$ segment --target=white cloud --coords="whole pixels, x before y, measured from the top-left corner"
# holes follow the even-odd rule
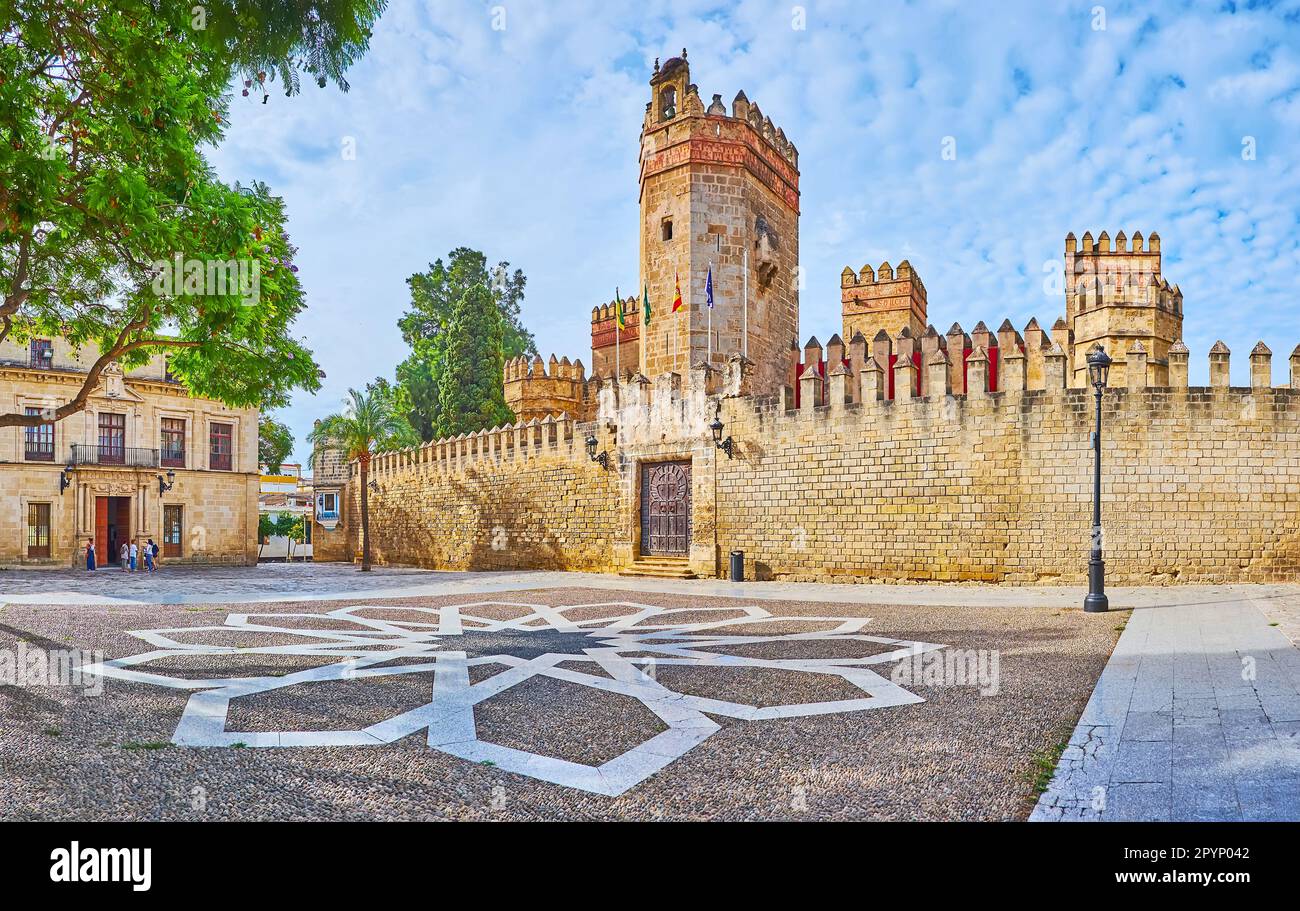
[[[1184,290],[1194,382],[1205,377],[1205,351],[1221,335],[1233,350],[1241,379],[1254,341],[1264,336],[1277,355],[1279,379],[1294,341],[1300,238],[1294,201],[1300,194],[1300,56],[1297,25],[1266,9],[1226,13],[1206,4],[1149,13],[1107,3],[1107,30],[1094,32],[1089,4],[1020,2],[1000,5],[808,0],[806,31],[791,29],[791,4],[751,0],[735,4],[682,0],[653,8],[631,2],[506,3],[507,29],[492,31],[491,3],[394,1],[379,23],[370,54],[350,72],[351,93],[307,87],[298,98],[234,105],[234,126],[213,160],[227,179],[264,178],[286,198],[310,308],[300,326],[330,377],[319,397],[299,396],[288,417],[300,440],[315,417],[335,408],[345,389],[390,372],[405,350],[394,324],[406,304],[405,277],[457,245],[471,245],[524,269],[530,281],[523,313],[544,351],[589,360],[589,308],[637,280],[637,142],[652,60],[690,49],[692,76],[705,100],[717,91],[727,104],[741,87],[799,148],[802,173],[802,334],[826,337],[839,328],[839,271],[908,257],[928,285],[931,321],[943,331],[952,323],[1054,321],[1064,304],[1042,294],[1043,261],[1059,261],[1066,231],[1159,231],[1164,242],[1166,276]],[[346,162],[338,152],[344,136],[356,137],[357,159]],[[957,161],[939,157],[945,135],[957,140]],[[1257,160],[1241,160],[1243,136],[1255,137]]]

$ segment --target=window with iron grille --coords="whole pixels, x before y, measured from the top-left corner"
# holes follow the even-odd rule
[[[29,460],[54,461],[54,427],[52,423],[43,423],[24,428],[24,457]],[[45,409],[39,407],[27,406],[24,413],[28,416],[39,416],[43,414]]]
[[[28,509],[27,534],[27,557],[32,558],[50,558],[50,503],[30,503]]]
[[[210,425],[210,468],[214,470],[232,470],[232,447],[233,427],[229,424],[219,424],[215,423]]]
[[[125,462],[125,414],[100,412],[98,416],[98,461],[102,463],[121,464]]]
[[[185,463],[184,447],[185,443],[185,420],[174,418],[161,418],[160,462],[163,467],[184,467]]]
[[[53,364],[53,348],[52,341],[47,339],[32,339],[30,343],[30,360],[32,367],[51,368]]]

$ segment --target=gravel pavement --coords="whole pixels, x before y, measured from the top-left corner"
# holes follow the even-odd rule
[[[600,794],[429,748],[427,729],[367,746],[201,747],[172,744],[191,691],[96,677],[88,692],[73,686],[0,685],[0,818],[113,820],[512,819],[1024,819],[1034,804],[1033,777],[1040,758],[1069,735],[1113,647],[1124,614],[1095,617],[1064,607],[928,606],[763,600],[760,609],[781,620],[744,622],[747,600],[574,587],[484,595],[245,604],[6,605],[0,608],[0,652],[89,648],[115,660],[154,648],[128,631],[223,626],[229,614],[325,613],[358,604],[404,609],[359,613],[412,625],[437,620],[427,609],[489,601],[496,604],[461,608],[466,624],[460,634],[441,634],[432,649],[466,656],[469,685],[484,684],[528,661],[557,661],[571,676],[527,676],[473,708],[477,739],[513,749],[520,755],[596,767],[678,727],[698,740],[615,796]],[[428,705],[436,676],[428,656],[408,655],[392,662],[418,668],[413,673],[304,682],[231,700],[226,731],[354,731]],[[334,663],[338,657],[291,653],[295,642],[330,643],[323,631],[348,630],[353,621],[335,616],[278,622],[287,632],[207,631],[173,635],[177,642],[229,647],[226,653],[171,656],[149,663],[146,669],[182,679],[277,678]],[[832,662],[888,657],[895,644],[851,639],[826,617],[865,619],[861,634],[945,647],[909,660],[913,668],[944,666],[930,655],[949,655],[947,677],[898,678],[898,659],[866,665],[923,702],[765,718],[757,710],[864,697]],[[618,602],[692,612],[651,616],[632,629],[652,629],[666,617],[679,626],[727,617],[730,627],[664,633],[600,665],[587,655],[636,610]],[[953,657],[996,659],[996,694],[979,681],[952,679]],[[764,637],[772,641],[725,643],[689,640],[700,655],[673,664],[660,646],[683,636]],[[648,675],[670,697],[651,703],[615,691],[626,675]],[[586,624],[575,631],[527,618],[535,607],[566,608],[553,615]],[[655,708],[689,703],[693,720],[669,722]],[[376,651],[398,639],[374,632]],[[528,623],[523,629],[497,628],[498,622]],[[726,702],[732,714],[708,709]]]

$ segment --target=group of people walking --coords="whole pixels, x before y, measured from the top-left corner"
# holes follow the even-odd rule
[[[125,572],[134,572],[139,571],[153,573],[157,570],[159,547],[150,537],[142,546],[135,541],[122,544],[119,553],[120,568]],[[87,540],[86,551],[86,569],[91,572],[97,568],[97,559],[96,548],[93,538]]]

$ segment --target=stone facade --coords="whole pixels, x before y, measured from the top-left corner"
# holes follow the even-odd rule
[[[592,352],[592,377],[608,377],[620,373],[624,376],[641,370],[640,332],[642,315],[639,299],[633,297],[624,299],[624,328],[618,335],[617,351],[615,340],[615,332],[617,328],[617,299],[594,308],[592,312],[591,346]]]
[[[909,329],[911,336],[918,338],[925,333],[927,324],[927,298],[924,286],[908,261],[900,262],[896,271],[886,261],[876,270],[865,264],[858,274],[846,266],[841,275],[843,322],[843,337],[851,339],[858,334],[869,340],[882,331],[893,338],[905,328]]]
[[[641,329],[641,373],[649,377],[670,373],[681,375],[708,357],[716,368],[738,352],[755,362],[755,387],[773,393],[785,380],[786,354],[798,341],[798,152],[779,128],[740,92],[728,113],[717,94],[706,110],[694,85],[684,53],[655,69],[641,137],[640,176],[640,272],[651,302],[651,323]],[[715,304],[711,317],[713,339],[710,344],[706,283],[711,266]],[[671,312],[678,280],[684,305],[678,313]]]
[[[585,455],[583,430],[592,428],[569,419],[548,419],[430,444],[411,451],[381,455],[372,461],[370,503],[373,552],[376,562],[458,569],[502,569],[526,567],[599,571],[613,565],[610,550],[621,506],[618,473],[603,471]],[[360,554],[360,493],[354,464],[339,527],[316,541],[315,561],[328,560],[331,552],[342,552],[349,560]]]
[[[86,539],[96,537],[100,565],[116,559],[117,544],[151,538],[163,548],[163,562],[256,563],[259,473],[257,461],[258,410],[232,409],[218,402],[191,397],[179,383],[168,378],[161,356],[147,365],[126,373],[110,365],[84,411],[38,429],[4,428],[0,440],[0,566],[83,566]],[[62,339],[52,338],[30,347],[0,342],[0,398],[6,411],[53,408],[73,398],[96,354],[74,350]],[[160,481],[173,472],[172,488],[160,492]],[[211,454],[215,434],[219,454]],[[61,490],[60,477],[71,482]]]
[[[1078,243],[1073,233],[1067,235],[1065,247],[1066,307],[1065,321],[1072,344],[1066,347],[1070,353],[1071,385],[1082,389],[1087,383],[1086,353],[1099,343],[1113,359],[1112,371],[1117,385],[1127,383],[1129,352],[1137,343],[1146,354],[1146,383],[1156,385],[1168,384],[1168,349],[1182,339],[1182,294],[1177,285],[1171,286],[1161,273],[1161,238],[1153,232],[1144,240],[1141,232],[1134,232],[1130,242],[1122,230],[1115,236],[1113,249],[1109,233],[1103,230],[1096,239],[1087,231]]]
[[[1092,392],[1067,388],[1063,356],[1053,356],[1046,389],[981,390],[987,363],[978,352],[971,360],[971,392],[950,393],[945,361],[933,359],[931,394],[888,399],[874,359],[855,377],[842,365],[825,380],[809,371],[807,390],[826,382],[829,404],[786,408],[791,396],[748,395],[748,363],[735,361],[724,378],[697,368],[685,386],[671,373],[655,382],[604,383],[597,423],[535,422],[376,458],[372,503],[376,558],[382,561],[450,569],[559,568],[613,571],[629,566],[642,550],[638,478],[642,466],[665,460],[690,459],[692,471],[691,569],[704,576],[723,573],[728,551],[745,550],[748,577],[809,580],[1044,581],[1083,582],[1089,543]],[[1104,408],[1103,514],[1109,580],[1120,583],[1300,580],[1300,349],[1292,359],[1292,387],[1126,387],[1107,391]],[[706,427],[716,413],[734,441],[734,459],[716,449]],[[588,431],[611,456],[609,470],[590,460],[581,443]],[[352,484],[347,509],[355,515],[358,493]]]
[[[567,357],[559,361],[553,354],[548,369],[539,356],[530,363],[526,358],[517,358],[506,363],[504,369],[504,391],[506,403],[518,419],[523,421],[550,416],[568,415],[580,420],[589,420],[595,413],[595,384],[589,384],[581,361],[570,363]]]

